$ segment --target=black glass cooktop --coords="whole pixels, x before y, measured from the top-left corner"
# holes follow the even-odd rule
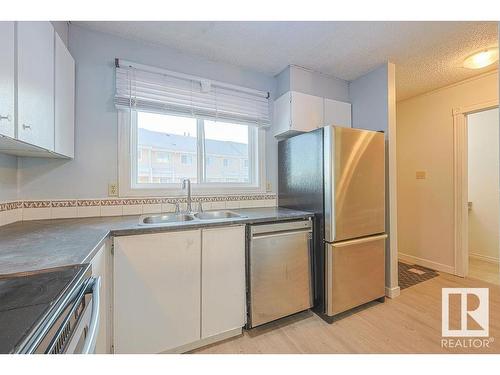
[[[89,265],[75,265],[64,267],[56,268],[21,274],[0,276],[0,353],[8,353],[15,352],[19,345],[26,340],[47,316],[51,310],[70,288]]]

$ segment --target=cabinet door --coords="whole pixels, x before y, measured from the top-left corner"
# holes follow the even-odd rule
[[[245,231],[243,226],[209,229],[204,229],[202,236],[202,328],[201,337],[205,338],[245,326],[245,297]]]
[[[291,129],[295,131],[301,131],[306,132],[314,130],[323,125],[323,99],[324,98],[293,91],[292,93],[291,114]]]
[[[61,39],[56,32],[55,37],[55,140],[54,151],[60,154],[70,157],[74,157],[74,115],[75,83],[75,65],[74,60]]]
[[[331,125],[343,127],[351,127],[351,104],[349,103],[334,100],[326,98],[324,100],[324,125]]]
[[[113,305],[114,317],[114,353],[157,353],[166,351],[200,340],[200,304],[201,230],[175,232],[118,237],[114,238],[114,301]]]
[[[111,307],[110,300],[111,295],[110,248],[110,243],[106,242],[94,256],[91,262],[92,270],[92,276],[96,277],[101,276],[100,305],[100,309],[99,314],[100,316],[98,333],[95,352],[98,354],[106,354],[111,352]]]
[[[274,101],[273,122],[273,131],[275,136],[279,136],[291,130],[291,92],[286,92]]]
[[[18,117],[17,126],[19,140],[50,150],[54,150],[54,31],[50,22],[36,21],[32,22],[17,22],[17,61],[18,77],[17,88]]]
[[[14,51],[14,22],[0,21],[0,107],[0,134],[8,136],[13,138],[15,136],[14,127],[15,120],[14,117],[14,76],[15,72],[14,67],[15,60]]]

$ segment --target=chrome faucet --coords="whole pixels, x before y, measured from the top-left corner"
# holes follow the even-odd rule
[[[182,188],[183,190],[187,188],[187,213],[189,213],[189,214],[193,212],[192,209],[191,189],[191,183],[190,179],[186,178],[185,177],[182,181]]]

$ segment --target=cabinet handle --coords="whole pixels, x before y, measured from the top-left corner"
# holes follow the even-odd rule
[[[22,124],[23,129],[30,129],[31,131],[31,126],[29,125],[27,125],[23,123],[23,126]]]
[[[11,120],[11,116],[9,115],[3,116],[5,115],[0,115],[0,121],[2,120],[6,120],[10,122]]]

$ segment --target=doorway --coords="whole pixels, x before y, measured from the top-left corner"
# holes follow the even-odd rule
[[[499,112],[498,108],[494,108],[472,113],[466,115],[467,133],[467,231],[468,238],[467,249],[468,272],[465,276],[497,284],[500,284],[500,162],[500,151]]]

